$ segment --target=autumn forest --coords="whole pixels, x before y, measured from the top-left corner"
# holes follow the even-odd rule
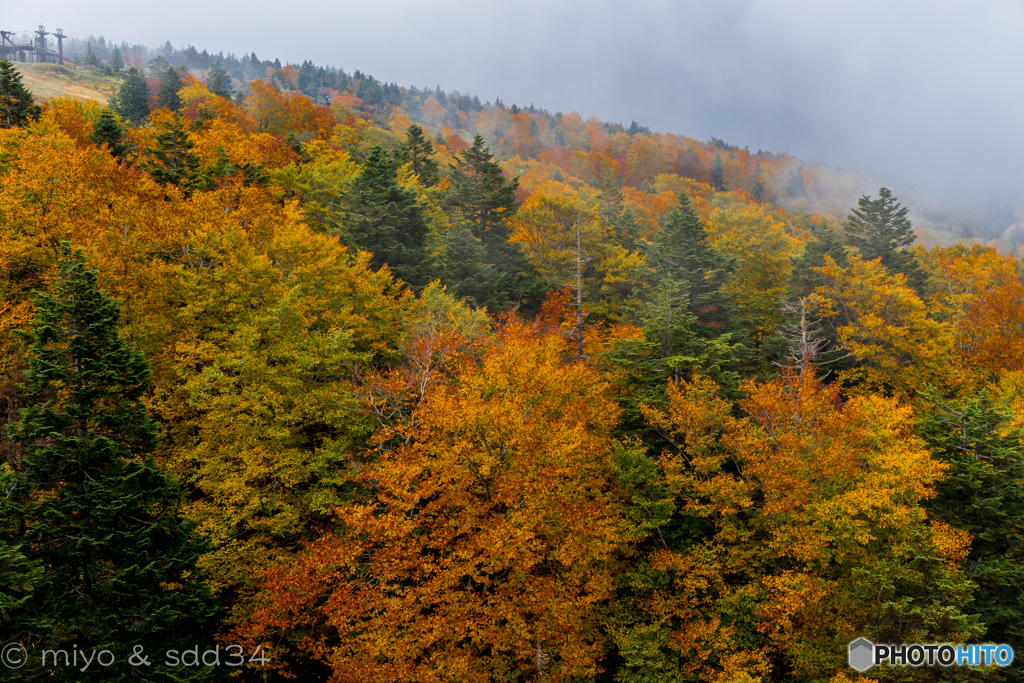
[[[110,101],[32,97],[15,64],[0,60],[0,644],[23,647],[24,667],[0,667],[0,679],[35,681],[602,681],[607,683],[1017,680],[1022,669],[879,666],[861,674],[847,665],[847,644],[861,635],[876,643],[1008,643],[1024,656],[1024,285],[1018,258],[981,245],[922,246],[901,200],[883,186],[837,214],[791,208],[819,179],[790,156],[515,105],[314,67],[174,54],[152,59],[100,53],[90,41],[91,64],[118,79]],[[84,667],[74,657],[103,649],[116,661]],[[217,663],[188,661],[218,647]]]

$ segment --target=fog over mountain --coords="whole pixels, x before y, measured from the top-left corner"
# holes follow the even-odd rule
[[[1018,72],[1024,61],[1024,4],[1015,0],[881,2],[865,0],[822,3],[809,0],[722,0],[716,3],[641,0],[628,10],[621,2],[561,1],[554,6],[534,0],[511,3],[386,1],[370,3],[299,0],[285,4],[253,0],[243,4],[188,1],[149,7],[121,1],[43,0],[5,7],[0,22],[16,30],[32,30],[39,22],[78,37],[92,35],[156,46],[168,41],[175,45],[296,62],[306,60],[368,73],[385,81],[473,93],[484,99],[578,113],[706,139],[714,135],[738,146],[784,152],[832,166],[869,173],[873,182],[887,184],[919,212],[926,204],[934,213],[951,204],[980,216],[988,234],[1016,222],[1014,207],[1024,206],[1024,93]]]

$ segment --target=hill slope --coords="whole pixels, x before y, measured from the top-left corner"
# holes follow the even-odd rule
[[[103,74],[97,71],[68,64],[63,66],[54,64],[30,64],[15,62],[26,86],[32,93],[37,102],[44,102],[53,97],[68,97],[85,100],[95,100],[105,104],[117,87],[117,78]]]

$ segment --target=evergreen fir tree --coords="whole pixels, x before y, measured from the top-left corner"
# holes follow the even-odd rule
[[[226,179],[241,175],[243,184],[247,186],[267,186],[270,180],[270,176],[263,165],[252,162],[247,162],[240,164],[233,164],[221,145],[217,147],[217,159],[208,164],[199,172],[195,184],[196,189],[209,190],[214,189]]]
[[[450,193],[452,204],[461,210],[467,219],[473,223],[476,236],[482,239],[493,225],[501,223],[514,215],[520,204],[515,194],[518,189],[518,178],[507,182],[499,164],[495,162],[481,135],[477,134],[470,148],[461,153],[457,166],[451,168],[452,189]]]
[[[120,50],[116,46],[111,50],[111,55],[108,61],[108,64],[113,72],[117,73],[123,70],[124,66]]]
[[[0,533],[0,623],[14,624],[16,615],[28,605],[39,586],[43,575],[43,569],[38,562],[34,562],[25,556],[21,546],[9,545]],[[21,635],[17,633],[0,633],[0,647],[8,645],[8,638]],[[0,481],[4,481],[4,475],[0,472]]]
[[[851,209],[851,214],[843,224],[848,244],[859,249],[866,261],[881,258],[881,263],[891,273],[900,272],[907,276],[908,282],[920,292],[924,282],[924,275],[909,248],[916,239],[911,222],[908,217],[909,208],[901,206],[888,188],[881,187],[878,198],[873,201],[869,195],[863,195],[859,201],[857,209]]]
[[[624,199],[622,193],[613,181],[607,180],[598,197],[598,211],[603,223],[610,226],[614,243],[632,252],[640,248],[640,227],[630,207],[624,207]]]
[[[840,265],[847,266],[847,256],[842,234],[830,222],[823,222],[812,227],[810,239],[805,243],[803,251],[793,262],[790,281],[790,292],[793,297],[807,296],[817,287],[824,283],[823,279],[812,270],[825,265],[825,256],[828,255]]]
[[[948,466],[945,475],[936,487],[936,497],[929,502],[929,515],[971,534],[970,553],[962,565],[969,578],[979,585],[967,611],[978,615],[987,628],[985,641],[1010,644],[1018,653],[1024,646],[1024,434],[1010,426],[1012,416],[999,409],[984,390],[968,398],[948,402],[933,389],[928,397],[935,407],[922,416],[919,429],[934,456]]]
[[[135,678],[125,655],[137,645],[150,652],[189,647],[201,643],[217,607],[208,589],[197,581],[196,559],[206,548],[190,524],[178,519],[179,487],[155,465],[152,455],[157,429],[141,402],[151,375],[146,359],[118,336],[120,307],[97,288],[97,273],[86,269],[83,256],[63,242],[57,267],[59,275],[51,293],[36,295],[37,314],[25,339],[30,343],[27,396],[30,403],[10,433],[23,452],[13,469],[0,474],[0,539],[6,546],[19,545],[25,559],[44,569],[29,599],[14,607],[4,624],[5,631],[35,653],[46,649],[111,650],[122,654],[110,666],[40,668],[40,659],[32,658],[18,673],[28,680],[42,676],[51,681],[121,681]],[[155,666],[145,672],[151,680],[201,679],[211,673]]]
[[[181,108],[182,104],[178,93],[184,86],[181,74],[176,68],[168,67],[161,72],[160,77],[159,99],[162,107],[168,108],[174,112],[178,112]]]
[[[41,108],[34,104],[32,96],[30,92],[23,83],[21,75],[12,62],[6,59],[0,59],[0,128],[11,128],[21,126],[37,118],[41,112]]]
[[[108,108],[104,108],[100,113],[99,117],[94,124],[94,131],[89,140],[96,146],[107,145],[110,154],[119,160],[123,160],[125,155],[130,149],[124,138],[123,130],[117,116]]]
[[[723,170],[720,153],[716,150],[712,160],[712,166],[710,174],[711,183],[715,190],[721,192],[725,190],[724,185]]]
[[[411,163],[413,172],[417,174],[422,185],[429,187],[437,184],[440,178],[439,164],[431,158],[433,154],[433,145],[420,126],[412,124],[407,131],[405,141],[396,151],[396,157],[402,163]]]
[[[167,59],[164,55],[158,55],[148,60],[147,63],[152,73],[158,75],[163,73],[170,65]]]
[[[733,262],[712,246],[687,194],[682,191],[678,204],[662,219],[662,229],[647,247],[648,263],[661,275],[674,282],[686,283],[689,290],[690,310],[697,318],[696,333],[703,338],[711,338],[733,330],[731,307],[723,288],[729,273],[734,267]]]
[[[119,116],[135,125],[139,125],[150,113],[148,101],[148,91],[145,77],[133,67],[128,69],[120,84],[115,96],[110,100],[109,105]]]
[[[516,304],[528,310],[534,310],[540,305],[546,288],[526,259],[522,249],[508,240],[511,235],[510,220],[520,206],[517,198],[518,178],[507,181],[499,164],[495,162],[481,135],[477,134],[470,148],[462,152],[456,166],[450,168],[449,175],[452,185],[449,195],[449,210],[458,211],[471,225],[474,237],[481,242],[487,255],[487,263],[491,265],[497,275],[494,298],[489,307],[500,310]]]
[[[641,226],[637,221],[631,207],[626,207],[612,224],[613,236],[615,243],[631,252],[636,251],[640,248],[641,242]]]
[[[500,303],[496,296],[495,286],[499,278],[493,267],[487,263],[487,253],[480,241],[475,238],[470,225],[456,216],[453,224],[441,239],[442,250],[439,255],[435,271],[439,279],[448,286],[448,291],[464,300],[472,306],[493,308]]]
[[[598,213],[602,222],[606,225],[613,225],[622,213],[624,198],[622,193],[613,180],[609,179],[604,184],[601,191],[597,196],[598,208]]]
[[[209,70],[206,81],[208,90],[212,93],[230,100],[232,96],[232,78],[218,61]]]
[[[82,59],[82,63],[87,66],[96,66],[98,61],[95,53],[92,48],[91,42],[87,42],[87,46]]]
[[[375,145],[371,150],[353,187],[350,233],[357,246],[373,253],[372,266],[377,269],[387,264],[393,273],[415,289],[420,289],[430,282],[430,270],[425,249],[427,226],[415,192],[398,186],[395,162],[381,146]]]
[[[159,184],[180,186],[187,194],[193,190],[199,180],[200,157],[192,151],[194,144],[189,138],[184,119],[176,113],[173,118],[162,124],[156,135],[157,146],[147,150],[151,158],[143,166]]]

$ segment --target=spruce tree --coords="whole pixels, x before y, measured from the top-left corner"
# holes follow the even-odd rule
[[[810,239],[805,243],[803,251],[793,262],[790,281],[790,293],[795,298],[808,295],[817,287],[824,284],[824,279],[812,270],[825,265],[825,255],[829,256],[840,265],[847,266],[847,256],[842,233],[829,222],[823,222],[812,227]]]
[[[645,305],[637,314],[643,331],[643,339],[622,340],[613,352],[612,359],[626,371],[630,387],[621,403],[625,411],[623,433],[639,434],[658,441],[641,417],[638,402],[664,406],[667,398],[665,378],[676,380],[687,377],[695,370],[714,379],[727,395],[736,395],[739,384],[738,368],[750,353],[737,339],[740,333],[733,319],[733,308],[724,289],[734,262],[712,246],[687,194],[682,191],[678,204],[662,219],[662,229],[646,247],[646,261],[651,270],[651,286],[645,290]]]
[[[528,311],[538,309],[546,288],[529,263],[519,245],[510,242],[511,228],[509,221],[520,206],[517,196],[518,178],[507,181],[499,164],[494,159],[479,133],[470,148],[462,152],[456,166],[450,167],[449,176],[452,186],[449,192],[449,210],[470,223],[473,235],[482,245],[486,254],[486,263],[492,267],[496,277],[494,285],[494,299],[487,304],[493,309],[502,310],[517,305]]]
[[[637,251],[640,247],[641,243],[641,227],[634,214],[631,207],[626,207],[612,223],[612,233],[615,243],[622,247],[628,251],[633,252]]]
[[[429,187],[437,184],[440,178],[439,166],[435,160],[431,158],[433,154],[433,145],[420,126],[413,124],[408,128],[405,141],[396,151],[396,157],[402,163],[411,163],[413,172],[417,174],[422,185]]]
[[[194,189],[199,180],[200,157],[192,151],[194,144],[189,138],[184,121],[180,115],[175,114],[173,118],[163,123],[156,134],[157,146],[147,150],[151,158],[143,166],[153,177],[158,182],[163,185],[174,185],[181,188],[188,194]]]
[[[0,128],[11,128],[21,126],[37,118],[41,112],[41,108],[34,104],[31,93],[23,84],[21,75],[12,62],[6,59],[0,59]]]
[[[1012,426],[1013,416],[998,407],[984,389],[970,397],[946,401],[934,388],[927,396],[934,407],[922,416],[918,427],[934,457],[947,466],[945,474],[936,487],[936,497],[929,502],[929,515],[971,535],[969,554],[962,564],[967,577],[978,584],[968,611],[978,615],[987,628],[986,642],[1008,643],[1019,653],[1024,646],[1024,434]],[[1008,679],[1019,681],[1019,674]]]
[[[111,50],[111,55],[108,61],[110,68],[116,73],[117,73],[123,70],[124,66],[120,50],[116,46]]]
[[[387,264],[393,273],[415,289],[420,289],[430,282],[430,272],[425,246],[428,229],[415,192],[398,186],[395,162],[381,146],[375,145],[365,161],[360,174],[354,183],[351,195],[352,217],[350,232],[356,245],[373,253],[372,266],[377,269]]]
[[[477,134],[470,148],[461,153],[457,166],[451,168],[450,174],[452,183],[450,194],[452,204],[462,211],[463,215],[474,224],[474,232],[478,238],[483,239],[491,227],[499,225],[514,215],[520,204],[515,194],[518,189],[518,178],[507,182],[499,164],[495,162],[481,135]]]
[[[717,150],[712,158],[712,166],[710,175],[711,183],[715,190],[720,192],[725,191],[723,169],[720,154]]]
[[[203,645],[217,607],[207,587],[198,582],[196,559],[207,548],[190,524],[178,519],[180,488],[157,467],[152,456],[157,430],[141,401],[151,378],[147,361],[118,336],[120,313],[118,304],[97,289],[97,272],[87,270],[83,256],[62,242],[52,293],[36,295],[37,313],[25,338],[29,345],[27,402],[19,423],[10,428],[12,441],[22,449],[14,468],[0,474],[0,549],[15,547],[44,573],[33,580],[31,597],[15,605],[4,622],[6,634],[36,654],[45,649],[110,650],[117,661],[110,666],[40,668],[40,658],[32,658],[20,673],[26,681],[43,675],[47,681],[123,681],[137,677],[126,659],[136,645],[151,653]],[[212,672],[154,666],[145,670],[147,680],[199,679]]]
[[[624,196],[613,180],[609,179],[604,184],[601,191],[597,197],[598,213],[603,224],[613,226],[623,211]]]
[[[212,93],[230,100],[232,96],[232,78],[218,61],[209,70],[206,81],[208,90]]]
[[[87,66],[96,66],[98,60],[95,53],[92,48],[91,42],[87,42],[87,46],[82,59],[82,63]]]
[[[159,99],[161,106],[169,109],[173,112],[178,112],[181,108],[182,104],[178,93],[182,89],[184,85],[181,74],[178,70],[169,66],[161,72],[160,77]]]
[[[117,116],[108,108],[104,108],[100,113],[99,117],[94,124],[94,131],[89,140],[97,146],[106,145],[110,154],[120,161],[130,149],[124,138],[123,130]]]
[[[436,274],[448,287],[450,292],[461,298],[474,307],[494,307],[499,304],[494,290],[500,278],[492,266],[487,263],[487,253],[483,246],[474,236],[470,225],[456,216],[453,224],[441,239],[442,250],[438,256]]]
[[[133,67],[128,69],[120,84],[117,92],[114,97],[110,99],[109,105],[120,117],[131,122],[135,125],[139,125],[150,113],[148,101],[148,90],[145,77]]]
[[[908,282],[920,292],[923,285],[924,276],[909,248],[916,239],[908,214],[909,208],[901,206],[888,188],[881,187],[878,198],[873,200],[869,195],[863,195],[858,202],[858,208],[851,210],[851,214],[843,224],[848,244],[859,249],[865,260],[881,259],[881,263],[891,273],[902,273],[907,276]]]
[[[685,283],[689,292],[690,310],[696,317],[696,330],[699,337],[710,338],[731,331],[733,326],[730,303],[724,289],[729,272],[734,268],[734,262],[712,246],[687,194],[683,191],[679,197],[679,203],[662,219],[662,228],[647,248],[648,264],[661,276],[675,282]]]

